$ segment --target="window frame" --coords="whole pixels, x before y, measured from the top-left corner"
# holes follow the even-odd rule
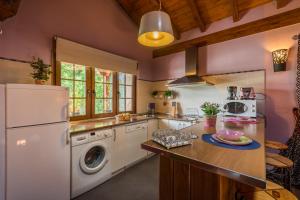
[[[124,112],[120,112],[119,109],[119,101],[120,97],[119,84],[119,76],[118,78],[119,72],[117,72],[117,78],[116,76],[117,86],[117,112],[118,114],[127,113],[135,114],[136,112],[136,101],[137,97],[136,93],[137,89],[137,79],[136,75],[131,75],[133,76],[132,79],[132,111],[128,112],[127,110],[126,112],[126,107]],[[125,85],[123,84],[121,84],[125,86],[125,92],[126,90],[126,79],[125,81]],[[125,93],[125,103],[126,101],[126,91]]]
[[[111,113],[95,114],[95,99],[96,101],[95,95],[96,97],[95,88],[95,68],[103,69],[100,67],[93,67],[83,65],[86,67],[86,115],[78,116],[70,116],[70,121],[74,121],[99,118],[113,117],[118,114],[125,113],[127,112],[119,112],[119,89],[118,72],[113,72],[112,70],[113,76],[113,93],[112,104],[113,112]],[[136,93],[137,89],[137,76],[133,74],[132,97],[132,111],[126,113],[130,113],[132,114],[136,113],[136,101],[137,97]],[[61,63],[63,62],[57,61],[56,60],[56,65],[54,73],[55,75],[55,85],[61,86]],[[76,64],[74,63],[70,63],[74,65]],[[69,63],[71,62],[66,62]]]
[[[91,102],[91,118],[100,118],[111,117],[115,116],[117,112],[116,107],[116,100],[117,98],[116,93],[117,95],[116,86],[116,72],[112,72],[113,76],[113,80],[112,82],[113,86],[112,106],[113,109],[111,110],[114,112],[110,113],[95,114],[95,103],[96,99],[95,84],[96,83],[95,78],[95,68],[97,67],[93,67],[92,71],[91,72],[92,79],[91,82],[92,93]],[[101,69],[100,67],[99,69]]]

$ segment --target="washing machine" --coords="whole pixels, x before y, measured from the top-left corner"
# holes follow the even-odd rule
[[[74,198],[88,191],[104,182],[110,178],[112,173],[111,161],[112,139],[112,132],[111,128],[106,130],[103,130],[76,135],[72,137],[72,190],[71,194],[72,198]]]

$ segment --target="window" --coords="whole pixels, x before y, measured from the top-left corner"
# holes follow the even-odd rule
[[[64,62],[57,62],[56,78],[57,84],[69,88],[69,114],[72,120],[87,119],[97,117],[107,117],[116,115],[117,113],[128,112],[135,113],[135,84],[136,86],[135,76],[131,74],[119,73],[94,67],[90,67]]]
[[[133,75],[131,74],[122,73],[118,73],[119,92],[119,101],[118,108],[119,112],[132,112],[133,110],[133,102],[134,104],[133,98],[134,94],[133,93],[134,89],[133,88],[134,82]]]
[[[102,70],[98,68],[95,68],[94,83],[95,90],[94,97],[94,111],[95,115],[103,114],[108,113],[113,113],[113,85],[114,87],[113,80],[113,72],[111,71],[106,70]]]
[[[77,65],[69,63],[61,63],[61,86],[66,86],[69,90],[69,113],[71,117],[79,116],[83,116],[86,115],[86,104],[87,100],[86,93],[86,67],[81,65]]]

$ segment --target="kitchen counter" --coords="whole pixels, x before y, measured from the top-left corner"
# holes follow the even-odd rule
[[[181,196],[184,195],[195,195],[204,199],[217,199],[213,192],[219,195],[227,195],[232,192],[233,188],[239,188],[238,185],[250,189],[255,187],[266,188],[266,182],[265,149],[264,145],[265,129],[264,121],[260,120],[258,124],[252,124],[244,125],[241,130],[247,135],[261,144],[260,148],[253,150],[236,150],[223,148],[204,142],[201,138],[202,134],[215,132],[215,130],[205,130],[202,123],[198,123],[181,131],[191,131],[200,137],[192,141],[192,145],[170,149],[169,150],[158,144],[152,141],[148,141],[142,144],[142,148],[152,152],[160,154],[160,199],[188,199]],[[206,192],[212,192],[211,196],[205,198],[198,193],[199,191]],[[217,122],[217,129],[223,129],[225,125],[221,122]],[[227,193],[225,185],[230,185],[235,184],[235,187],[231,186]],[[192,191],[195,186],[199,187],[197,191]],[[206,184],[205,189],[201,190],[202,184]],[[210,187],[209,183],[214,180],[216,181]],[[231,197],[224,197],[221,199],[231,199]],[[176,191],[180,187],[182,191]],[[186,194],[181,193],[184,189]]]
[[[137,116],[137,119],[133,121],[117,121],[114,117],[112,118],[104,118],[85,120],[75,121],[70,123],[70,134],[72,135],[79,134],[84,132],[98,130],[123,125],[135,123],[146,121],[152,119],[165,119],[183,121],[191,121],[193,120],[183,117],[172,117],[166,114],[158,114],[153,117],[148,117],[145,115],[141,115]]]

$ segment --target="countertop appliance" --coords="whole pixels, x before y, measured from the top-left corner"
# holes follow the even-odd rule
[[[256,100],[225,100],[223,107],[224,113],[224,115],[229,116],[237,116],[252,117],[256,117],[257,115],[257,104]]]
[[[112,141],[112,129],[104,130],[77,135],[72,137],[72,199],[87,191],[97,186],[105,181],[111,177],[112,173],[111,161]]]
[[[155,110],[156,104],[154,103],[148,103],[148,111],[147,115],[150,116],[154,116],[155,114]]]
[[[240,99],[247,100],[254,100],[256,97],[254,90],[254,88],[252,87],[241,87],[240,90]]]
[[[233,100],[237,99],[237,86],[228,86],[227,89],[228,95],[227,99],[232,100]]]
[[[55,86],[20,84],[7,84],[0,87],[1,100],[5,94],[5,105],[6,113],[5,117],[6,125],[6,196],[6,200],[54,200],[52,199],[66,200],[70,200],[70,152],[68,124],[68,92],[66,88]],[[0,107],[4,107],[2,99]]]

